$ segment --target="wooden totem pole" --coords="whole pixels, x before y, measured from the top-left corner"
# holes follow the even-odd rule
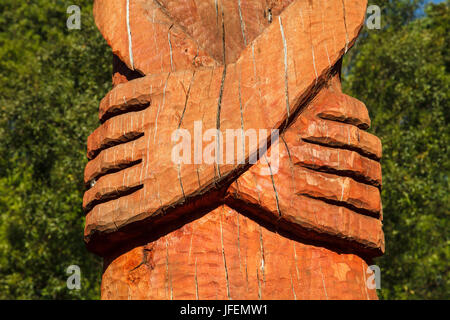
[[[102,299],[377,299],[376,291],[368,286],[370,260],[384,252],[384,238],[382,228],[380,140],[365,131],[371,123],[364,103],[341,93],[340,68],[343,56],[355,42],[365,18],[366,0],[95,0],[94,11],[96,23],[114,53],[114,87],[100,103],[100,126],[88,139],[88,163],[85,172],[86,191],[83,203],[86,213],[85,241],[89,250],[103,257]]]

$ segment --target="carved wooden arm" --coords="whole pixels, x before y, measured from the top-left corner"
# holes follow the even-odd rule
[[[344,243],[373,256],[384,250],[379,189],[381,185],[381,171],[378,161],[381,156],[381,146],[378,139],[363,131],[370,123],[365,105],[342,94],[335,76],[341,58],[354,43],[363,24],[366,1],[275,1],[266,14],[267,20],[256,23],[250,14],[254,8],[263,8],[266,1],[249,1],[245,9],[237,2],[194,1],[197,5],[195,12],[177,10],[176,1],[119,1],[95,0],[96,22],[115,53],[130,69],[138,70],[143,77],[116,86],[101,102],[99,115],[102,125],[88,138],[88,156],[90,160],[85,170],[85,182],[92,187],[85,193],[83,205],[87,212],[85,238],[90,249],[103,255],[127,239],[132,240],[190,214],[226,203],[290,232],[339,245]],[[280,130],[279,169],[277,174],[261,176],[260,171],[268,166],[264,155],[254,167],[249,161],[258,151],[258,146],[244,144],[244,150],[245,163],[177,163],[172,160],[172,153],[178,141],[173,141],[173,133],[182,128],[195,137],[195,125],[199,120],[204,131],[214,128],[224,135],[229,130],[267,130],[261,141],[272,142],[272,129]],[[215,150],[217,159],[232,146],[225,139]],[[191,150],[191,159],[195,158],[195,143]],[[275,192],[258,194],[261,188]]]

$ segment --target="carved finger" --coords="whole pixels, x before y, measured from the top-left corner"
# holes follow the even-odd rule
[[[299,120],[293,127],[293,129],[297,129],[302,139],[308,142],[321,144],[326,146],[335,147],[352,150],[354,150],[365,156],[378,160],[382,157],[382,147],[381,140],[377,137],[362,130],[353,125],[315,118],[308,116],[301,116]]]
[[[296,194],[310,197],[349,207],[359,212],[372,216],[378,217],[381,209],[381,200],[379,188],[372,186],[360,183],[348,177],[344,177],[315,171],[300,167],[294,167],[296,182]]]
[[[367,108],[364,103],[350,96],[338,92],[334,92],[327,90],[320,95],[316,101],[311,104],[310,111],[315,115],[323,119],[342,122],[354,125],[364,130],[370,128],[371,122]]]
[[[289,140],[289,148],[292,155],[292,160],[295,165],[303,166],[312,169],[325,172],[351,177],[358,181],[378,187],[382,186],[382,175],[380,163],[366,157],[362,156],[358,152],[342,149],[335,149],[315,144],[307,143],[299,139],[298,141]]]
[[[296,196],[291,203],[280,200],[280,207],[283,214],[280,224],[292,229],[302,228],[309,232],[313,232],[323,236],[325,239],[331,237],[336,237],[336,239],[354,242],[365,249],[374,250],[377,255],[384,252],[384,235],[382,229],[382,222],[378,219],[364,215],[356,214],[354,211],[342,206],[338,206],[315,199],[302,196]]]
[[[97,180],[102,176],[131,166],[142,160],[145,151],[146,145],[144,137],[139,138],[139,139],[112,147],[102,151],[95,159],[89,161],[85,169],[84,179],[85,183],[89,185],[93,181]]]
[[[146,211],[144,206],[148,203],[142,201],[144,194],[143,189],[140,189],[135,192],[107,202],[97,204],[86,216],[86,222],[85,235],[88,239],[94,232],[102,232],[116,230],[121,226],[132,221],[132,216],[137,216],[141,213]]]
[[[145,109],[151,105],[151,97],[154,92],[149,90],[151,85],[147,86],[147,84],[152,80],[155,90],[160,89],[164,87],[164,82],[167,77],[167,74],[166,77],[162,76],[148,77],[136,79],[135,80],[124,83],[118,85],[112,90],[101,100],[99,110],[99,118],[101,122],[103,122],[112,117],[123,113]]]
[[[170,94],[176,97],[179,103],[184,103],[187,89],[188,88],[194,72],[189,70],[179,71],[179,72],[151,75],[140,78],[124,83],[119,84],[106,95],[101,101],[100,106],[99,117],[101,121],[105,121],[110,118],[126,112],[141,110],[150,107],[158,108],[161,100],[164,100]]]
[[[141,111],[137,112],[131,112],[121,115],[119,115],[108,120],[98,128],[88,137],[87,148],[87,153],[88,159],[94,159],[101,151],[116,145],[128,142],[138,138],[144,134],[145,121],[145,111]]]

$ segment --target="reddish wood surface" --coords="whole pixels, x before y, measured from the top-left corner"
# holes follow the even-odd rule
[[[99,119],[103,123],[88,139],[88,164],[85,171],[86,192],[83,203],[86,213],[85,240],[89,249],[105,258],[105,268],[102,281],[102,299],[376,299],[376,292],[367,288],[367,263],[384,252],[380,190],[382,184],[380,160],[382,155],[380,140],[366,131],[370,126],[368,111],[363,103],[342,93],[339,76],[341,59],[354,43],[364,21],[366,2],[345,0],[200,0],[184,1],[158,0],[95,0],[94,13],[97,25],[115,54],[113,83],[114,87],[100,103]],[[225,135],[227,129],[267,130],[261,141],[271,141],[270,130],[278,129],[281,135],[255,165],[249,161],[258,148],[223,141],[223,152],[231,153],[236,160],[242,149],[245,163],[174,163],[171,157],[175,144],[171,135],[178,129],[184,129],[195,137],[195,124],[200,120],[204,131],[215,128]],[[195,150],[192,144],[191,160]]]

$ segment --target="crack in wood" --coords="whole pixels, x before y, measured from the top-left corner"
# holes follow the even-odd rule
[[[126,5],[126,18],[127,30],[129,46],[129,57],[132,71],[133,69],[134,71],[133,49],[132,42],[132,38],[130,22],[130,0],[127,0]]]
[[[287,44],[286,40],[282,23],[282,19],[279,15],[279,20],[280,30],[282,37],[283,46],[284,50],[284,63],[285,71],[284,69],[285,75],[285,91],[286,107],[287,111],[286,126],[286,128],[288,124],[288,120],[290,116],[290,112],[289,91],[289,87],[288,66],[288,59]]]

